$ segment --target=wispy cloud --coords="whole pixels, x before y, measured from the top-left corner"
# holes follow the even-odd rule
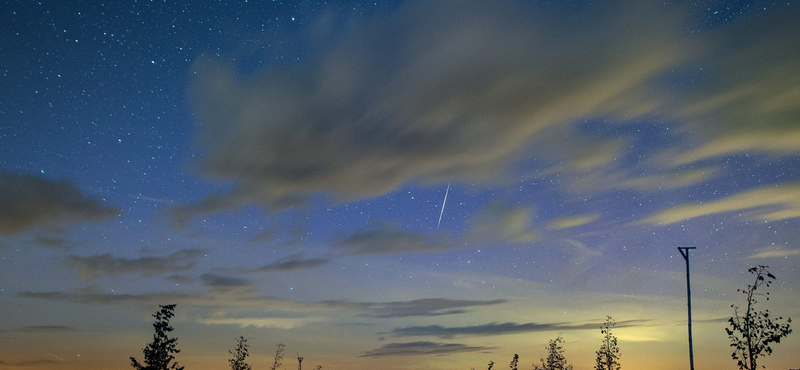
[[[205,273],[200,276],[200,281],[207,287],[213,290],[227,293],[241,291],[248,291],[252,289],[253,283],[251,280],[212,273]]]
[[[593,222],[599,218],[599,215],[595,214],[588,214],[586,215],[582,215],[567,217],[559,218],[552,220],[548,222],[548,228],[556,230],[580,226]]]
[[[118,210],[106,204],[101,199],[86,197],[77,185],[65,179],[55,181],[37,176],[13,174],[8,172],[0,171],[0,210],[0,235],[16,233],[33,227],[42,224],[59,221],[64,222],[78,222],[98,220],[115,216]]]
[[[677,112],[679,119],[686,122],[693,135],[710,137],[692,149],[675,155],[674,164],[679,165],[740,153],[759,153],[771,156],[795,156],[800,153],[800,129],[797,125],[797,118],[800,113],[800,75],[786,72],[796,69],[796,62],[800,57],[800,50],[796,46],[800,41],[800,27],[795,20],[797,15],[794,11],[774,11],[763,17],[752,17],[740,20],[709,34],[706,39],[708,50],[704,58],[714,59],[715,67],[702,70],[704,83],[694,84],[676,98],[676,108],[665,112]]]
[[[166,278],[176,283],[177,284],[191,284],[194,280],[195,279],[191,276],[175,274],[173,274],[166,277]]]
[[[711,324],[719,324],[728,323],[730,318],[728,317],[719,317],[717,318],[694,320],[694,322],[698,323]]]
[[[495,300],[455,300],[447,299],[432,298],[428,299],[421,299],[409,301],[402,301],[370,304],[366,306],[368,311],[360,315],[363,316],[381,318],[392,318],[416,316],[434,316],[456,314],[467,312],[464,308],[489,305],[494,305],[506,303],[506,300],[499,299]]]
[[[327,37],[327,31],[308,36],[316,51],[292,71],[269,67],[246,76],[235,74],[236,64],[215,58],[197,57],[189,94],[198,122],[199,141],[206,151],[195,167],[210,178],[237,184],[228,192],[215,193],[198,202],[174,207],[173,214],[183,222],[195,215],[255,204],[272,211],[298,206],[317,193],[327,193],[341,202],[383,195],[411,181],[432,182],[459,179],[482,183],[504,183],[521,159],[551,151],[552,162],[574,177],[560,186],[607,190],[617,188],[645,190],[672,189],[707,181],[720,173],[686,168],[714,158],[749,152],[791,157],[800,153],[800,130],[795,125],[800,109],[800,76],[791,73],[797,59],[798,27],[787,12],[741,21],[687,38],[675,30],[685,29],[686,14],[633,0],[594,5],[592,17],[576,19],[542,9],[533,10],[506,3],[500,4],[438,2],[424,6],[404,4],[377,23],[354,20],[339,37]],[[648,124],[670,124],[668,148],[654,150],[662,163],[646,171],[619,171],[618,166],[629,166],[635,134],[620,139],[579,132],[580,123],[600,118],[616,121],[621,125],[646,116]],[[666,90],[663,80],[697,75],[696,79]],[[741,37],[754,34],[769,35],[764,37]]]
[[[257,243],[263,241],[267,241],[273,238],[276,234],[276,230],[272,229],[268,230],[266,230],[259,233],[250,239],[251,244],[252,243]]]
[[[539,240],[539,233],[533,229],[533,211],[531,207],[514,206],[500,201],[492,201],[483,206],[471,217],[469,222],[470,226],[465,235],[464,239],[470,242],[488,243],[497,242],[530,243]]]
[[[315,268],[329,263],[332,259],[323,257],[321,258],[317,258],[303,259],[302,253],[299,253],[288,256],[266,265],[251,270],[251,272],[261,272],[284,271],[291,271],[305,269]]]
[[[394,336],[398,337],[407,336],[434,336],[442,338],[452,338],[456,336],[486,336],[525,333],[532,332],[555,331],[590,330],[595,330],[599,328],[601,324],[595,323],[576,324],[562,323],[529,323],[519,324],[512,322],[504,323],[492,323],[474,326],[452,327],[443,327],[439,325],[405,327],[393,329],[390,333]],[[648,320],[629,320],[622,322],[618,322],[617,327],[625,327],[638,325]]]
[[[773,221],[788,218],[800,217],[800,183],[789,183],[757,188],[734,194],[720,199],[693,204],[678,205],[661,211],[640,221],[640,223],[659,224],[673,224],[693,218],[716,214],[749,211],[760,211],[747,215],[753,219],[765,221]]]
[[[451,249],[453,246],[434,239],[432,235],[398,229],[394,224],[377,222],[366,229],[355,232],[344,238],[335,245],[335,249],[343,251],[347,254],[358,255],[369,255],[436,252]]]
[[[37,326],[28,326],[11,329],[12,332],[29,333],[67,333],[76,331],[77,329],[73,327],[68,326],[52,325],[39,325]]]
[[[800,249],[784,249],[779,247],[773,246],[762,248],[746,258],[751,259],[757,259],[778,258],[782,258],[796,256],[800,256]]]
[[[70,246],[63,238],[39,235],[33,240],[36,244],[43,247],[56,249],[59,250],[67,250],[71,249]]]
[[[585,146],[580,151],[576,151],[572,147],[574,158],[570,158],[567,162],[567,167],[574,170],[587,170],[595,168],[604,167],[623,157],[625,153],[626,142],[622,140],[600,140],[596,139],[587,142]]]
[[[150,307],[169,302],[189,307],[240,309],[257,309],[272,312],[287,312],[296,313],[334,311],[346,311],[362,317],[385,318],[420,316],[435,316],[467,312],[463,308],[501,304],[506,300],[457,300],[438,298],[422,299],[407,301],[377,302],[358,302],[339,300],[331,300],[315,302],[305,302],[260,295],[253,289],[251,280],[210,273],[201,275],[201,280],[208,290],[204,292],[185,291],[181,290],[133,294],[108,293],[92,287],[65,291],[37,292],[24,291],[16,293],[17,297],[96,305],[114,305]]]
[[[463,344],[451,343],[442,343],[421,341],[423,342],[391,343],[379,348],[365,352],[361,357],[405,356],[416,355],[446,355],[467,352],[479,352],[491,350],[494,347],[482,347],[468,346]]]
[[[336,301],[318,302],[301,302],[269,296],[258,295],[252,289],[248,289],[249,281],[209,273],[204,279],[204,284],[210,288],[208,291],[198,292],[177,290],[173,291],[140,293],[136,294],[124,293],[109,293],[91,287],[64,291],[36,292],[24,291],[16,293],[17,297],[95,305],[112,305],[146,307],[153,307],[166,302],[172,302],[184,307],[251,309],[255,308],[262,309],[267,308],[272,311],[303,312],[349,309],[359,309],[363,305],[357,303]]]
[[[199,320],[200,323],[211,325],[236,325],[242,327],[274,328],[281,329],[292,329],[325,321],[325,319],[320,317],[289,318],[279,317],[212,317]]]
[[[199,141],[207,152],[196,166],[208,177],[238,184],[230,192],[211,194],[205,200],[175,208],[176,217],[184,221],[194,215],[254,204],[273,210],[302,204],[311,195],[323,191],[342,201],[383,195],[410,181],[441,181],[444,177],[484,181],[503,175],[521,155],[530,138],[548,127],[569,124],[585,117],[613,114],[636,116],[657,105],[655,78],[691,55],[679,47],[680,38],[669,30],[678,15],[636,2],[598,6],[593,16],[576,19],[554,11],[545,16],[528,8],[507,3],[436,3],[403,5],[379,21],[356,21],[345,29],[345,34],[329,39],[329,32],[319,32],[309,37],[317,52],[291,72],[267,68],[244,78],[231,72],[237,67],[215,58],[201,57],[195,62],[189,96],[199,123]],[[597,157],[585,156],[576,165],[584,167],[597,166]],[[596,151],[609,149],[601,144]]]
[[[800,148],[797,144],[800,140],[800,129],[795,130],[790,128],[784,130],[738,133],[734,135],[728,135],[716,138],[696,149],[675,156],[675,165],[682,165],[710,158],[718,157],[745,152],[765,152],[770,154],[789,155],[795,155],[800,153]],[[798,93],[796,98],[800,100],[800,93]]]
[[[48,368],[52,366],[55,367],[60,367],[62,361],[46,360],[35,360],[31,361],[25,361],[10,363],[0,361],[0,365],[4,368],[12,369],[19,368],[25,368],[32,367],[41,368],[43,367]]]
[[[649,175],[628,178],[618,183],[617,187],[625,189],[632,189],[648,191],[673,189],[686,187],[692,185],[699,184],[714,178],[721,173],[718,169],[711,167],[673,170],[660,173]]]
[[[119,257],[114,257],[110,254],[106,254],[91,256],[80,256],[70,255],[65,257],[64,261],[67,265],[77,268],[80,278],[86,280],[94,279],[98,277],[126,274],[140,274],[146,276],[151,276],[165,273],[189,270],[195,267],[201,257],[208,251],[201,249],[185,249],[173,253],[165,257],[144,257],[131,259]]]

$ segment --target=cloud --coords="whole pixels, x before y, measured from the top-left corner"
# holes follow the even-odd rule
[[[617,186],[624,189],[649,190],[665,190],[681,188],[705,182],[719,175],[720,170],[710,167],[704,167],[702,168],[696,168],[675,170],[657,174],[629,178],[620,182]]]
[[[588,215],[583,215],[560,218],[555,219],[548,222],[548,228],[556,230],[580,226],[593,222],[600,217],[598,214],[586,214]]]
[[[665,112],[686,123],[683,130],[709,139],[700,142],[690,150],[677,154],[672,163],[679,165],[740,153],[759,153],[781,156],[800,154],[800,128],[797,124],[800,113],[800,75],[790,72],[797,69],[797,62],[800,58],[800,26],[796,21],[798,13],[795,7],[784,7],[766,13],[762,16],[739,20],[710,33],[704,40],[708,47],[703,60],[692,66],[702,68],[701,83],[693,84],[681,94],[676,96],[675,105]],[[703,62],[713,59],[713,64]]]
[[[503,241],[517,243],[531,243],[539,240],[539,236],[537,232],[532,229],[533,219],[533,210],[529,207],[524,207],[514,206],[498,201],[492,201],[481,207],[469,221],[470,225],[464,239],[473,242],[494,242]]]
[[[166,278],[176,283],[177,284],[185,284],[183,285],[191,284],[194,280],[194,278],[190,276],[175,274],[173,274],[166,277]]]
[[[320,32],[311,37],[314,52],[290,70],[269,66],[244,77],[236,72],[236,67],[217,58],[199,57],[193,66],[191,85],[188,94],[198,125],[198,141],[207,153],[193,165],[208,178],[234,184],[232,191],[210,194],[204,200],[174,208],[175,218],[183,222],[197,214],[217,212],[253,203],[273,211],[302,204],[313,194],[324,192],[343,202],[385,194],[410,181],[432,182],[459,178],[483,183],[507,172],[510,164],[527,155],[523,149],[530,139],[547,127],[569,124],[582,118],[614,114],[636,117],[659,101],[654,84],[655,78],[692,54],[693,48],[679,47],[679,37],[674,37],[678,17],[659,7],[639,3],[598,5],[591,17],[568,15],[549,9],[534,10],[516,3],[442,2],[404,4],[381,20],[354,21],[339,32]],[[583,160],[581,166],[597,165]]]
[[[210,273],[205,273],[200,276],[200,280],[205,286],[217,291],[225,292],[246,291],[252,289],[253,282],[251,280],[240,278]]]
[[[781,258],[796,256],[800,256],[800,249],[783,249],[779,247],[773,246],[762,248],[757,251],[751,255],[746,258],[751,259]]]
[[[288,330],[311,324],[319,323],[325,320],[319,317],[301,318],[294,318],[272,317],[268,318],[262,317],[213,317],[199,320],[200,323],[211,325],[236,325],[242,327],[275,328]]]
[[[283,258],[279,260],[252,270],[252,272],[290,271],[305,269],[315,268],[328,263],[332,260],[328,258],[319,258],[303,259],[301,253],[297,253]]]
[[[395,225],[387,223],[381,223],[379,222],[372,225],[367,229],[355,232],[339,241],[335,246],[335,248],[351,255],[374,255],[389,254],[412,253],[421,253],[436,252],[451,249],[451,245],[435,240],[430,236],[420,233],[398,229]]]
[[[452,344],[432,342],[409,342],[407,343],[391,343],[379,348],[365,352],[361,357],[405,356],[414,355],[447,355],[456,353],[471,352],[480,352],[493,349],[493,347],[476,347],[453,343]]]
[[[441,338],[451,338],[455,336],[477,336],[496,335],[559,330],[574,330],[595,329],[596,325],[585,325],[576,327],[568,326],[561,324],[539,324],[535,323],[519,324],[510,322],[500,324],[493,323],[474,326],[458,327],[452,327],[448,328],[437,325],[423,326],[416,326],[392,329],[391,334],[397,337],[406,336],[437,336]]]
[[[796,69],[796,62],[800,57],[800,25],[795,21],[800,15],[795,7],[786,6],[717,27],[712,31],[699,32],[686,39],[696,50],[670,72],[664,73],[658,78],[670,85],[667,89],[663,83],[655,106],[643,108],[649,111],[647,125],[666,127],[655,141],[637,130],[637,141],[644,139],[656,143],[656,147],[631,146],[627,148],[607,144],[607,137],[583,131],[563,129],[568,135],[537,135],[536,146],[545,145],[546,149],[556,153],[548,156],[558,166],[574,171],[587,170],[575,175],[574,183],[566,183],[574,190],[603,190],[625,188],[648,191],[674,189],[702,183],[721,175],[723,167],[712,169],[715,163],[721,163],[727,157],[742,155],[763,159],[794,158],[800,155],[800,127],[796,124],[800,118],[800,76],[790,72]],[[619,130],[613,134],[614,139],[625,138],[627,122],[631,121],[630,117],[611,116]],[[614,163],[609,159],[632,158],[637,159]],[[606,125],[592,124],[595,129]],[[787,212],[773,217],[786,217]]]
[[[117,257],[106,254],[85,257],[70,255],[65,257],[64,262],[73,267],[77,268],[81,279],[88,280],[103,276],[111,276],[125,274],[140,274],[146,276],[151,276],[170,272],[190,270],[196,266],[200,258],[208,251],[200,249],[185,249],[173,253],[165,257],[144,257],[132,259]]]
[[[187,307],[216,308],[222,307],[237,309],[257,309],[262,310],[267,308],[271,311],[290,312],[310,312],[347,309],[349,310],[362,308],[363,304],[348,302],[335,301],[311,303],[288,300],[270,296],[257,295],[253,289],[247,289],[248,281],[212,274],[207,274],[203,280],[210,290],[202,292],[180,291],[151,292],[134,294],[130,293],[107,293],[91,287],[64,291],[38,292],[24,291],[15,293],[17,297],[93,305],[109,305],[151,307],[170,302]]]
[[[595,323],[576,324],[558,323],[531,323],[519,324],[512,322],[504,323],[492,323],[474,326],[454,327],[443,327],[439,325],[405,327],[393,329],[390,333],[396,337],[407,336],[436,336],[442,338],[451,338],[455,336],[486,336],[525,333],[532,332],[555,331],[588,330],[595,330],[599,328],[601,324]],[[648,320],[630,320],[617,323],[617,327],[635,326]]]
[[[380,318],[394,318],[416,316],[434,316],[456,314],[468,312],[462,308],[470,307],[501,304],[507,301],[501,299],[491,300],[457,300],[434,298],[429,299],[421,299],[409,301],[401,301],[381,303],[375,303],[367,305],[368,312],[361,314],[361,316]]]
[[[586,170],[605,166],[615,161],[624,155],[625,143],[623,140],[606,140],[604,141],[595,139],[590,141],[581,151],[577,152],[577,156],[569,160],[567,164],[571,169],[578,170]]]
[[[572,267],[570,273],[573,276],[577,276],[590,266],[585,266],[586,263],[602,255],[600,251],[589,248],[584,242],[572,239],[563,239],[561,244],[566,245],[572,254],[570,261]]]
[[[272,229],[269,230],[266,230],[262,232],[261,232],[250,239],[251,244],[252,243],[256,243],[264,241],[267,241],[271,239],[277,234],[276,230]]]
[[[710,324],[719,324],[728,323],[729,321],[729,317],[720,317],[716,318],[706,319],[696,320],[692,320],[697,323]]]
[[[115,216],[119,211],[107,205],[100,199],[86,197],[77,185],[65,179],[55,181],[36,176],[12,174],[0,170],[0,210],[0,235],[16,233],[40,225],[57,221],[78,222],[98,220]]]
[[[786,156],[800,154],[800,145],[796,144],[800,141],[800,129],[786,129],[782,131],[778,130],[730,134],[715,138],[695,149],[676,155],[674,159],[676,166],[711,158],[747,152],[764,152]],[[800,99],[800,93],[797,98]]]
[[[68,250],[72,248],[69,245],[63,238],[57,237],[43,236],[39,235],[34,239],[34,243],[40,246],[60,250]]]
[[[34,360],[30,361],[25,361],[13,363],[8,363],[0,360],[0,365],[3,368],[13,369],[23,367],[33,367],[40,368],[44,367],[48,368],[52,365],[55,369],[63,366],[63,361],[43,360]]]
[[[747,218],[765,221],[774,221],[783,219],[800,217],[800,183],[795,182],[757,188],[745,191],[719,199],[695,204],[687,204],[675,206],[661,211],[638,222],[640,223],[659,224],[673,224],[693,218],[715,214],[736,212],[753,211]]]
[[[25,333],[62,333],[73,332],[77,330],[76,328],[67,326],[51,325],[41,325],[37,326],[28,326],[15,328],[10,331],[16,332]]]
[[[406,301],[380,302],[357,302],[336,300],[313,302],[296,301],[269,296],[258,295],[250,280],[209,273],[201,275],[201,280],[208,290],[203,292],[181,291],[152,292],[135,294],[125,293],[107,293],[93,287],[63,291],[37,292],[24,291],[15,293],[17,297],[94,305],[112,305],[150,307],[169,302],[175,303],[182,306],[199,308],[257,310],[261,311],[290,313],[295,314],[301,313],[330,311],[361,312],[358,316],[376,318],[389,318],[419,316],[435,316],[466,312],[462,308],[506,303],[506,300],[456,300],[435,298]],[[212,316],[212,319],[231,318],[227,317]]]

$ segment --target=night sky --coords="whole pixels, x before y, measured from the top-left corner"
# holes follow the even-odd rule
[[[52,1],[10,0],[0,8],[0,369],[124,369],[152,338],[152,315],[160,304],[177,304],[173,335],[179,337],[177,361],[189,370],[224,369],[238,336],[249,338],[253,368],[269,369],[278,343],[287,345],[283,369],[295,369],[298,354],[306,367],[331,370],[484,368],[490,360],[503,369],[516,352],[523,370],[544,356],[548,340],[563,336],[566,359],[578,370],[592,369],[606,315],[615,318],[624,369],[688,369],[686,265],[677,248],[690,246],[695,364],[698,369],[734,369],[725,328],[755,265],[768,265],[777,278],[761,308],[800,319],[800,5],[792,1],[368,1]],[[758,363],[777,370],[800,367],[800,334],[791,335],[773,348],[774,354]]]

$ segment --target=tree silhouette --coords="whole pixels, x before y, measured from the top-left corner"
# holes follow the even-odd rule
[[[144,361],[144,365],[138,362],[134,357],[130,357],[132,367],[137,370],[183,370],[184,366],[178,366],[177,362],[169,363],[175,358],[173,354],[181,352],[176,347],[178,337],[169,338],[167,334],[174,329],[169,324],[169,319],[174,316],[175,303],[168,305],[159,305],[160,310],[152,315],[156,320],[153,324],[155,331],[153,338],[153,342],[149,344],[143,349]]]
[[[249,345],[246,344],[247,340],[242,336],[236,339],[237,343],[236,348],[232,351],[228,350],[232,357],[229,361],[232,370],[251,370],[251,366],[245,362],[245,361],[249,354],[248,349]]]
[[[540,360],[541,364],[533,364],[533,370],[573,370],[573,365],[568,365],[564,356],[564,350],[562,346],[563,342],[563,338],[559,335],[556,339],[550,340],[549,344],[546,348],[548,351],[547,359],[541,358]]]
[[[735,315],[729,318],[729,328],[725,329],[731,341],[730,345],[733,349],[732,359],[736,361],[740,370],[755,370],[757,366],[757,359],[765,354],[769,356],[772,352],[771,343],[780,343],[780,339],[793,332],[790,328],[791,318],[787,319],[785,323],[781,323],[783,317],[772,318],[769,310],[756,311],[754,306],[758,303],[757,296],[765,297],[765,300],[769,300],[769,292],[761,293],[757,292],[758,288],[763,286],[765,290],[776,277],[768,271],[768,266],[760,265],[751,268],[747,271],[755,275],[755,282],[744,289],[736,289],[746,295],[746,305],[744,313],[740,313],[740,305],[731,305]]]
[[[600,348],[596,353],[597,355],[595,369],[598,370],[618,370],[622,367],[619,362],[620,352],[617,343],[617,338],[610,331],[611,327],[615,326],[615,322],[611,316],[607,316],[606,321],[601,328],[601,333],[603,336],[603,341]]]

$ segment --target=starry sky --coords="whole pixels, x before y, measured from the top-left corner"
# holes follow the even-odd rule
[[[133,0],[80,2],[9,0],[0,7],[0,351],[0,369],[123,369],[152,338],[151,315],[162,304],[177,304],[173,335],[179,336],[177,361],[191,370],[226,368],[237,337],[247,337],[254,369],[270,368],[278,342],[287,345],[283,369],[294,369],[298,354],[308,369],[482,369],[490,360],[502,367],[518,352],[522,369],[539,360],[549,340],[562,335],[567,359],[578,370],[592,369],[604,318],[613,316],[624,368],[670,369],[688,367],[686,265],[677,248],[690,246],[695,362],[697,368],[734,369],[724,328],[734,305],[744,300],[736,290],[752,282],[748,267],[766,264],[777,278],[763,307],[781,316],[800,317],[800,22],[800,4],[790,1],[693,0],[643,1],[214,1]],[[794,334],[774,347],[774,354],[759,363],[771,368],[797,368],[800,336]]]

